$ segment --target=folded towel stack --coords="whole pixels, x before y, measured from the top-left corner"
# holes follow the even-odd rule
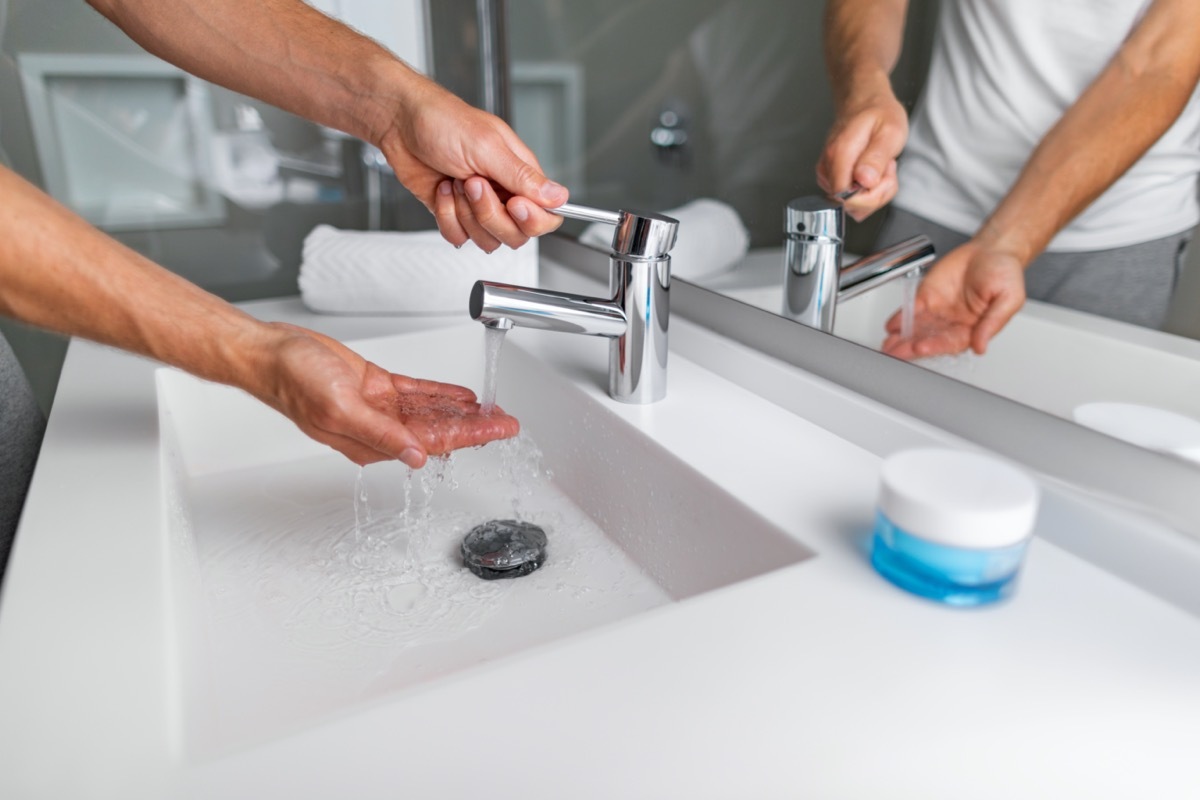
[[[679,208],[662,213],[679,221],[678,240],[670,254],[672,276],[692,280],[713,276],[731,269],[742,261],[749,249],[750,237],[737,211],[727,204],[713,199],[702,198],[690,202]],[[607,248],[612,244],[613,229],[611,225],[597,223],[588,227],[580,237],[580,242],[593,246]]]
[[[536,239],[516,250],[503,247],[489,255],[470,242],[457,250],[436,231],[411,232],[379,232],[345,231],[321,224],[305,238],[299,279],[302,301],[312,312],[338,314],[429,314],[466,313],[470,290],[477,279],[536,286],[538,277],[538,250]]]

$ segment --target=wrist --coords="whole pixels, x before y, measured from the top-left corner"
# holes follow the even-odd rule
[[[445,90],[398,59],[391,57],[381,60],[368,70],[370,86],[364,94],[364,106],[363,115],[366,131],[362,138],[386,152],[389,145],[402,135],[402,127],[416,118],[431,96]]]
[[[835,109],[840,116],[868,107],[895,104],[899,105],[891,85],[887,71],[877,66],[869,66],[855,69],[846,73],[835,81]]]
[[[1020,263],[1022,269],[1026,268],[1044,248],[1046,243],[1041,241],[1041,237],[1018,222],[1004,220],[995,215],[985,222],[973,238],[977,247],[994,255],[1010,257]]]
[[[278,355],[287,340],[297,335],[274,323],[266,323],[237,311],[235,316],[211,328],[210,337],[212,344],[206,362],[183,367],[208,380],[236,387],[273,406],[278,405],[272,401],[278,390],[273,364],[278,360]]]

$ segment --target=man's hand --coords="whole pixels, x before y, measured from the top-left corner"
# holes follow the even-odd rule
[[[888,336],[882,347],[884,353],[906,359],[958,353],[970,348],[982,356],[990,341],[1022,306],[1025,300],[1023,266],[1016,257],[1006,253],[989,251],[972,240],[949,253],[933,266],[919,287],[914,308],[914,330],[911,338],[901,337],[901,311],[894,314],[887,323]]]
[[[535,156],[501,119],[472,107],[430,81],[424,81],[410,107],[400,108],[395,124],[380,145],[399,181],[431,210],[445,239],[459,247],[469,239],[489,253],[503,244],[515,249],[534,237],[553,231],[561,225],[562,218],[544,209],[561,205],[569,198],[567,189],[545,177]]]
[[[366,360],[335,340],[299,327],[278,323],[270,326],[280,334],[265,368],[264,388],[254,394],[290,418],[308,436],[339,451],[360,465],[397,458],[413,469],[423,466],[427,457],[514,436],[519,432],[519,421],[498,409],[484,417],[474,393],[465,387],[396,375]]]
[[[907,140],[908,130],[907,116],[901,104],[889,90],[852,104],[841,110],[832,127],[817,167],[818,184],[829,196],[859,188],[845,203],[845,212],[859,222],[891,201],[897,191],[897,159]]]

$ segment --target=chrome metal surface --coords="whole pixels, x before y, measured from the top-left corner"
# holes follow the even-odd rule
[[[613,255],[610,259],[610,288],[614,293],[614,302],[620,306],[628,324],[625,332],[610,342],[609,394],[622,402],[645,404],[662,400],[666,396],[667,380],[670,269],[668,256],[659,261],[622,260]]]
[[[678,220],[657,213],[632,210],[609,211],[568,203],[548,210],[565,217],[614,225],[615,229],[611,247],[614,254],[622,257],[657,259],[667,254],[675,244],[678,228]]]
[[[610,338],[609,393],[616,400],[631,403],[652,403],[666,396],[669,313],[670,259],[668,252],[675,242],[678,225],[675,219],[652,213],[625,211],[609,212],[568,204],[552,210],[565,216],[617,225],[610,262],[610,300],[477,280],[470,295],[469,311],[472,318],[492,328],[522,327]]]
[[[622,212],[615,212],[569,203],[565,203],[560,206],[548,210],[565,217],[581,220],[615,225],[619,225]]]
[[[658,259],[664,257],[673,247],[677,239],[678,221],[673,218],[651,212],[627,210],[622,212],[612,244],[613,254],[625,257],[641,259]]]
[[[920,235],[861,259],[852,266],[842,269],[844,241],[845,213],[839,198],[809,196],[790,201],[785,212],[785,250],[783,315],[825,332],[833,332],[837,302],[855,297],[892,280],[920,269],[934,260],[936,251],[927,236]]]
[[[785,233],[789,236],[800,236],[815,239],[826,239],[840,243],[844,241],[844,211],[840,202],[834,199],[820,196],[808,196],[795,199],[788,203],[785,212]]]
[[[845,300],[855,297],[893,280],[921,269],[935,260],[935,248],[928,237],[921,234],[886,248],[871,256],[866,257],[841,270],[839,277],[838,300]]]
[[[501,0],[477,0],[477,9],[482,93],[484,109],[504,119],[509,119],[510,96],[505,3]]]
[[[577,334],[616,337],[622,335],[626,329],[626,321],[622,310],[615,302],[566,293],[554,292],[478,280],[474,285],[470,298],[470,313],[473,318],[490,327],[506,328],[515,326]]]

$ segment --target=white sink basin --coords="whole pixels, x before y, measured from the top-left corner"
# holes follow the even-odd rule
[[[235,389],[204,383],[178,371],[160,370],[158,385],[172,568],[185,749],[201,756],[271,738],[431,680],[799,562],[812,553],[620,419],[605,398],[588,395],[524,350],[510,336],[502,358],[498,401],[524,423],[521,439],[457,453],[414,474],[395,463],[360,469],[301,435],[290,423]],[[463,534],[482,521],[518,516],[539,523],[549,534],[548,560],[539,571],[517,580],[483,581],[462,568],[457,550]],[[472,326],[352,343],[368,358],[396,372],[478,386],[480,373],[464,374],[462,352],[483,352],[482,326]],[[603,363],[605,348],[597,341],[596,362]]]

